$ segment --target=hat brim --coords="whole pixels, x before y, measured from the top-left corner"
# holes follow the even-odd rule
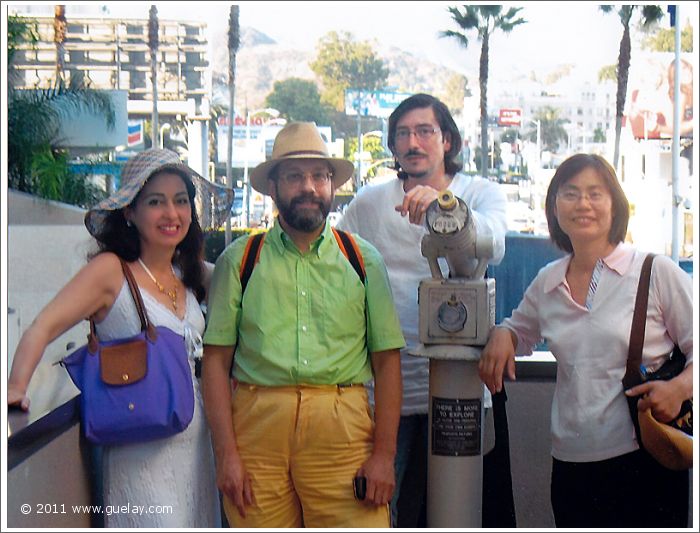
[[[333,175],[332,182],[335,189],[344,184],[354,174],[355,168],[351,162],[343,159],[319,156],[315,156],[307,154],[286,156],[282,158],[274,159],[261,163],[252,170],[249,176],[251,186],[257,191],[268,196],[268,184],[269,174],[273,168],[283,161],[298,159],[319,159],[327,161],[333,169]]]
[[[687,434],[664,423],[658,421],[652,416],[650,408],[638,413],[641,437],[645,449],[662,465],[671,470],[684,470],[692,467],[693,459],[693,439]]]
[[[89,209],[85,216],[84,221],[86,228],[93,237],[101,233],[105,221],[110,212],[125,208],[131,204],[151,176],[168,169],[179,170],[190,177],[196,191],[196,195],[202,195],[205,191],[217,197],[217,204],[222,201],[224,211],[229,212],[233,201],[233,190],[210,182],[189,166],[182,163],[167,162],[157,167],[140,180],[136,180],[120,188],[107,198]]]

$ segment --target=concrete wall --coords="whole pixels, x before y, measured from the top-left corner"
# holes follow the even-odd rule
[[[7,472],[7,485],[9,489],[7,495],[7,526],[14,528],[89,528],[91,524],[91,515],[86,509],[91,503],[87,458],[80,452],[80,425],[76,423],[63,433],[16,466]]]
[[[13,191],[8,191],[8,335],[7,343],[8,357],[8,371],[11,366],[15,350],[21,336],[41,310],[86,262],[86,257],[94,242],[83,225],[84,210],[56,202],[51,202]],[[87,322],[83,322],[59,337],[48,346],[30,384],[29,393],[34,408],[32,413],[33,417],[49,411],[60,402],[77,393],[64,368],[52,364],[70,352],[65,347],[72,342],[77,347],[85,343],[88,330]]]
[[[511,467],[517,526],[521,528],[551,528],[555,527],[551,506],[550,493],[551,460],[550,414],[554,388],[554,380],[518,380],[506,384],[508,399],[507,405],[511,456]]]

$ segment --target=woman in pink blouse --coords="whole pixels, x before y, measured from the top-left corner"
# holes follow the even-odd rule
[[[493,330],[480,360],[480,376],[492,393],[501,390],[504,374],[515,380],[515,354],[528,355],[543,338],[557,361],[557,376],[551,416],[552,456],[551,500],[557,527],[687,527],[689,472],[666,470],[638,445],[621,380],[625,373],[632,316],[641,267],[646,254],[624,243],[629,216],[629,204],[611,166],[598,155],[577,154],[564,161],[552,178],[546,197],[546,213],[552,242],[569,254],[543,267],[533,281],[513,315]],[[642,364],[651,372],[662,365],[676,343],[687,357],[685,369],[673,380],[648,382],[626,392],[640,397],[639,410],[650,408],[658,420],[669,421],[677,415],[684,400],[692,397],[692,279],[667,256],[657,256],[653,262]]]

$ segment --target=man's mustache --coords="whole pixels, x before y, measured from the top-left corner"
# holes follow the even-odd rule
[[[419,151],[414,149],[410,149],[409,151],[404,154],[404,157],[415,156],[424,156],[425,154]]]
[[[291,207],[295,207],[302,203],[307,202],[312,202],[316,204],[320,207],[324,206],[323,205],[323,201],[318,198],[312,194],[305,194],[294,197],[291,201],[290,204]]]

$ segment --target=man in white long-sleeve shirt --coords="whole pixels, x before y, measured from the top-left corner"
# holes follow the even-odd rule
[[[458,129],[446,106],[436,98],[426,94],[416,94],[403,101],[389,117],[388,145],[394,156],[399,177],[391,181],[362,188],[348,207],[337,227],[358,234],[375,245],[385,259],[396,306],[407,345],[419,343],[417,290],[420,280],[431,277],[427,260],[421,255],[420,242],[427,229],[424,224],[424,212],[441,190],[448,189],[471,208],[477,231],[488,228],[494,236],[495,248],[492,263],[497,265],[505,254],[506,212],[506,196],[497,184],[481,178],[460,173],[461,165],[457,162],[463,141]],[[419,527],[424,524],[419,512],[425,506],[429,388],[429,363],[428,359],[409,356],[404,349],[401,354],[401,365],[404,387],[396,460],[396,487],[392,504],[393,525],[401,527]],[[418,495],[405,494],[400,505],[398,501],[402,481],[407,472],[418,477]],[[501,520],[493,521],[484,508],[484,527],[515,525]],[[500,517],[508,515],[508,503],[499,498]],[[412,510],[412,517],[397,517],[398,507]],[[489,484],[489,464],[485,462],[485,484]],[[508,463],[508,491],[512,509],[512,496]]]

